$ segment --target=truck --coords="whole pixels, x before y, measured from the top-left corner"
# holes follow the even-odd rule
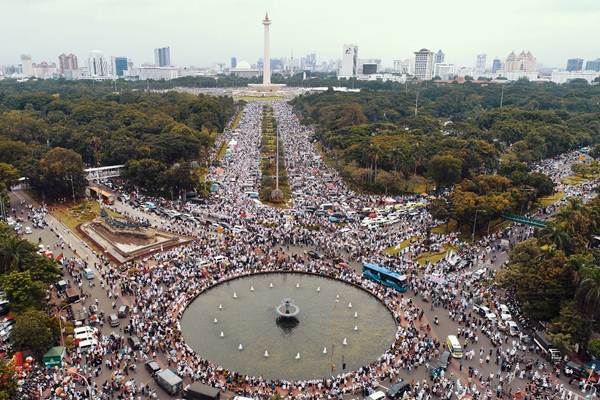
[[[172,395],[178,394],[183,388],[183,379],[176,374],[176,372],[171,369],[168,368],[160,370],[154,376],[156,383],[168,393]]]
[[[221,391],[218,389],[208,385],[197,382],[189,385],[184,389],[183,396],[185,399],[192,400],[216,400],[220,399],[220,395]]]
[[[533,335],[533,341],[539,348],[544,355],[546,359],[553,363],[558,363],[561,359],[561,354],[559,350],[555,347],[547,340],[543,331],[536,331]]]
[[[71,287],[65,289],[65,298],[67,302],[71,304],[77,302],[80,298],[80,296],[76,289],[75,289]]]

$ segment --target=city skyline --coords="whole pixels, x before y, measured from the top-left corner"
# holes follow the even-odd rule
[[[17,64],[21,54],[31,54],[34,61],[56,61],[60,53],[73,53],[82,57],[94,49],[100,49],[108,56],[125,55],[139,64],[153,62],[155,48],[164,43],[173,49],[172,64],[177,65],[209,66],[217,62],[228,63],[232,56],[254,63],[261,57],[261,32],[255,25],[266,11],[279,22],[273,29],[272,57],[296,57],[315,52],[320,61],[340,58],[339,49],[344,43],[356,43],[361,50],[361,58],[382,58],[385,66],[391,66],[393,60],[408,57],[420,48],[443,49],[447,56],[445,61],[461,65],[472,65],[476,54],[486,53],[490,57],[505,58],[512,50],[529,49],[545,67],[563,67],[568,58],[598,59],[598,50],[593,45],[593,38],[600,35],[600,4],[591,0],[572,2],[561,0],[548,1],[532,0],[524,4],[511,0],[504,1],[502,8],[494,8],[493,21],[502,21],[502,29],[494,29],[489,14],[481,3],[470,0],[458,0],[455,7],[431,14],[430,6],[397,4],[386,0],[377,7],[366,8],[359,3],[334,1],[318,4],[318,13],[311,5],[312,1],[297,4],[278,2],[273,0],[220,2],[211,0],[199,4],[177,0],[167,3],[152,0],[123,3],[112,0],[105,0],[83,5],[73,0],[29,0],[2,5],[3,16],[12,15],[0,24],[0,34],[7,37],[19,32],[16,39],[6,43],[0,57],[0,64]],[[436,26],[445,26],[444,34],[431,30],[416,29],[423,19],[402,17],[422,13]],[[45,35],[26,34],[22,28],[24,21]]]

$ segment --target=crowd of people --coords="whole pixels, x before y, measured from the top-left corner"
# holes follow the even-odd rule
[[[114,309],[125,300],[132,303],[131,317],[119,333],[98,334],[98,345],[87,354],[72,353],[69,360],[91,384],[96,399],[154,397],[158,396],[147,382],[134,382],[135,367],[151,359],[162,360],[188,382],[200,381],[226,391],[259,399],[276,394],[298,399],[337,398],[347,395],[368,395],[383,383],[401,378],[411,383],[410,398],[424,399],[441,398],[449,399],[467,394],[478,399],[507,398],[520,389],[537,398],[555,398],[569,394],[567,388],[557,381],[555,368],[530,351],[520,336],[513,336],[476,312],[472,306],[484,304],[494,311],[500,308],[499,292],[489,282],[505,261],[507,248],[533,234],[533,228],[515,226],[490,234],[475,243],[464,243],[457,235],[426,234],[437,223],[426,210],[427,196],[408,195],[391,198],[354,193],[333,168],[329,168],[311,141],[313,130],[301,124],[288,103],[271,102],[285,156],[285,164],[293,197],[290,208],[267,207],[247,194],[257,191],[260,180],[261,102],[247,103],[237,127],[225,130],[217,145],[228,143],[232,155],[210,169],[207,180],[218,183],[219,190],[210,197],[208,204],[182,203],[178,208],[198,218],[177,221],[152,215],[123,203],[115,204],[115,210],[133,219],[147,219],[155,228],[192,237],[192,243],[116,266],[100,254],[95,262],[73,258],[62,260],[71,279],[84,295],[91,289],[84,286],[78,268],[94,265],[99,273],[98,283]],[[243,375],[225,369],[203,358],[185,343],[178,322],[188,304],[202,292],[224,280],[264,271],[292,271],[323,275],[364,287],[386,305],[398,322],[395,340],[375,362],[350,372],[334,371],[330,377],[291,381]],[[438,318],[443,316],[464,345],[465,357],[452,369],[430,380],[412,377],[416,369],[427,370],[445,349],[445,336],[436,332]],[[66,374],[38,369],[21,389],[22,398],[35,398],[35,391],[55,392],[57,387],[73,398],[83,398],[84,387],[71,381],[64,382]],[[364,262],[374,262],[406,275],[412,291],[402,294],[363,278],[356,269]],[[361,225],[361,215],[394,211],[394,204],[416,203],[410,212],[397,213],[396,223],[372,230]],[[539,163],[534,167],[559,182],[578,155],[573,153]],[[597,181],[574,186],[559,187],[570,196],[590,198]],[[437,262],[419,262],[420,255],[452,249],[451,253]],[[141,339],[141,348],[135,351],[121,335],[135,335]],[[344,225],[329,221],[329,209],[347,216]],[[394,255],[385,250],[409,239],[411,243]],[[539,211],[539,217],[549,217],[556,209],[554,205]],[[100,324],[110,310],[100,310]],[[518,317],[518,308],[511,306],[512,317]],[[93,296],[86,296],[87,305],[94,305]],[[318,253],[319,257],[308,257],[309,249]],[[223,256],[226,262],[214,262],[216,256]],[[166,201],[151,199],[163,205]]]

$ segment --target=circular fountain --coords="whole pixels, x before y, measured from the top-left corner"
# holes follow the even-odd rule
[[[335,374],[351,371],[374,361],[389,349],[391,343],[395,341],[396,323],[392,315],[385,305],[363,288],[338,280],[319,275],[291,272],[270,272],[250,275],[231,279],[208,288],[187,306],[180,321],[181,331],[186,342],[200,357],[226,369],[249,375],[288,380],[322,378],[332,376],[332,365],[336,365]],[[218,312],[218,323],[213,322]]]

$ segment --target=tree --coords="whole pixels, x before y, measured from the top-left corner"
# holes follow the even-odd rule
[[[596,359],[600,359],[600,338],[596,338],[589,340],[589,341],[587,345],[587,349],[591,356],[595,357]]]
[[[580,271],[580,275],[582,278],[575,293],[575,298],[578,302],[580,306],[586,313],[594,318],[598,318],[600,315],[600,268],[595,266],[591,267],[585,267]]]
[[[579,343],[583,345],[586,344],[590,334],[590,325],[582,313],[578,310],[574,301],[567,301],[561,305],[559,315],[550,323],[547,329],[550,341],[565,351],[574,351],[575,345]]]
[[[439,187],[446,187],[451,185],[460,181],[462,168],[462,161],[454,156],[448,155],[436,155],[431,160],[428,167],[428,171],[431,176]]]
[[[46,291],[46,285],[42,282],[33,280],[29,271],[24,272],[11,272],[0,277],[0,286],[7,296],[12,308],[16,311],[20,311],[29,308],[41,308],[44,304],[44,299]]]
[[[43,312],[36,310],[28,310],[16,316],[16,322],[12,331],[11,338],[13,349],[19,351],[25,351],[30,350],[37,359],[41,359],[42,355],[51,347],[57,343],[60,333],[58,323],[56,318],[52,318]]]
[[[600,144],[598,144],[593,147],[592,148],[589,153],[590,156],[596,159],[600,159]]]
[[[171,198],[173,199],[183,191],[193,190],[199,182],[198,176],[191,170],[188,163],[177,163],[163,173],[162,180],[165,190],[171,194]]]
[[[0,182],[4,184],[8,190],[17,183],[19,176],[17,170],[11,165],[0,161]]]
[[[527,316],[536,320],[548,321],[557,316],[562,302],[571,299],[575,290],[575,272],[563,252],[550,248],[540,247],[537,239],[530,239],[518,244],[510,255],[509,265],[499,273],[498,280],[500,284],[514,293],[515,297],[522,307],[523,311]]]
[[[51,200],[75,197],[76,199],[82,197],[87,183],[86,178],[84,174],[82,157],[72,150],[56,147],[51,150],[39,161],[37,173],[33,183],[40,192],[45,195]]]
[[[0,400],[7,400],[14,399],[16,394],[17,386],[17,377],[14,369],[11,363],[0,359]]]
[[[131,160],[126,163],[122,174],[123,178],[128,180],[131,185],[141,188],[149,193],[157,194],[161,193],[163,189],[161,180],[167,168],[166,164],[154,159],[143,159],[139,160]]]

